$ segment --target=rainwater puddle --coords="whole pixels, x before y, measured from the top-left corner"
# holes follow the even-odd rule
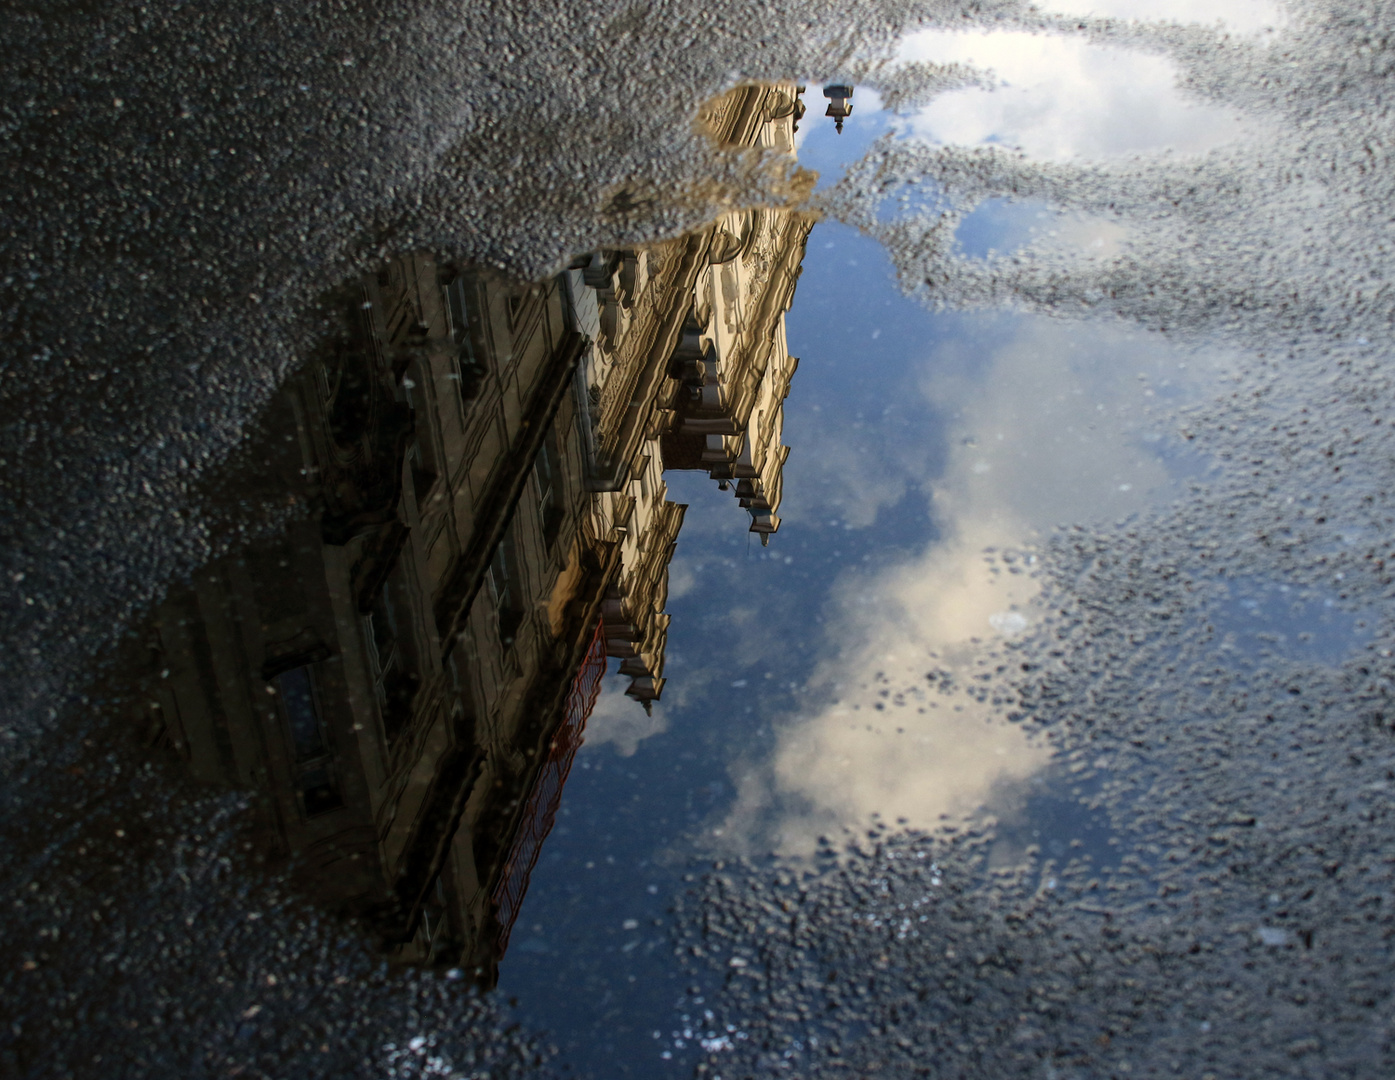
[[[1143,58],[1134,51],[1081,40],[1011,31],[959,33],[931,30],[907,36],[900,45],[898,59],[906,63],[960,64],[994,73],[983,85],[951,90],[926,106],[910,109],[901,124],[916,136],[939,144],[1004,146],[1041,160],[1100,159],[1147,151],[1196,155],[1243,137],[1247,130],[1238,113],[1187,97],[1177,82],[1175,64],[1161,56]]]
[[[1087,863],[1098,869],[1118,864],[1120,839],[1110,827],[1107,817],[1093,806],[1108,776],[1096,768],[1082,775],[1067,765],[1054,763],[1014,789],[1002,793],[991,803],[994,814],[994,842],[988,857],[988,869],[1008,869],[1023,865],[1035,865],[1043,889],[1054,890],[1063,871]]]
[[[887,258],[875,243],[838,224],[819,224],[811,231],[786,334],[800,364],[785,403],[782,523],[767,548],[748,542],[712,484],[692,475],[667,474],[670,496],[690,504],[670,569],[665,695],[648,718],[613,691],[604,696],[579,759],[599,767],[572,772],[564,804],[570,832],[554,836],[533,877],[525,915],[591,948],[508,955],[499,986],[547,1021],[581,1074],[602,1075],[617,1061],[647,1060],[636,1074],[683,1075],[699,1060],[692,1020],[720,994],[707,975],[673,965],[672,942],[650,926],[670,896],[692,889],[693,858],[817,872],[823,838],[836,846],[872,827],[936,834],[947,821],[985,837],[983,864],[958,880],[988,887],[997,872],[1031,866],[1041,888],[1054,879],[1089,882],[1127,853],[1098,803],[1100,776],[1078,777],[1010,717],[1016,700],[1001,681],[1018,639],[1038,627],[1038,549],[1060,522],[1127,518],[1175,498],[1193,452],[1170,419],[1173,408],[1203,395],[1233,360],[1227,350],[1179,349],[1156,338],[1022,317],[930,315],[899,294]],[[846,144],[816,126],[801,143],[801,161],[828,167]]]
[[[676,963],[672,906],[707,866],[818,867],[821,853],[867,831],[982,839],[983,862],[954,871],[965,896],[1027,866],[1044,890],[1116,863],[1118,839],[1098,809],[1099,776],[1077,776],[1015,715],[1016,695],[1003,673],[1050,614],[1040,606],[1041,550],[1061,523],[1132,518],[1177,496],[1186,439],[1169,426],[1170,411],[1214,386],[1232,356],[1123,331],[1014,314],[930,314],[900,293],[884,249],[853,229],[776,210],[747,210],[661,246],[584,255],[557,277],[528,286],[479,267],[411,255],[325,299],[337,329],[283,393],[243,455],[256,475],[229,494],[290,507],[290,527],[202,568],[129,643],[119,699],[154,759],[179,762],[200,783],[251,792],[252,850],[286,872],[291,890],[355,927],[365,946],[399,966],[494,993],[555,1042],[575,1075],[683,1075],[721,1032],[693,1033],[718,985]],[[754,136],[789,154],[798,101],[794,86],[743,88],[727,105],[735,118],[758,97],[769,117]],[[836,162],[858,153],[859,140],[818,125],[801,142],[805,160]]]
[[[1226,582],[1226,597],[1214,619],[1217,634],[1248,658],[1262,660],[1275,657],[1293,661],[1308,661],[1332,665],[1339,664],[1370,639],[1374,631],[1370,612],[1352,613],[1335,594],[1316,588],[1305,588],[1261,580],[1232,579]]]
[[[963,218],[956,231],[956,239],[966,258],[983,259],[1000,254],[1010,254],[1030,245],[1045,251],[1060,249],[1101,257],[1117,254],[1125,235],[1123,230],[1109,223],[1076,215],[1064,215],[1054,212],[1045,204],[1028,200],[1018,203],[1005,200],[988,200]]]
[[[1337,110],[1315,48],[1265,5],[1240,5],[1238,38],[1037,12],[969,33],[930,28],[842,53],[847,88],[740,80],[662,143],[674,169],[650,169],[629,144],[663,141],[607,97],[566,120],[520,105],[532,142],[469,134],[498,109],[433,113],[434,141],[398,147],[391,205],[365,209],[363,248],[319,252],[343,283],[280,315],[277,280],[234,289],[262,336],[220,336],[267,360],[258,400],[137,432],[109,453],[95,506],[124,508],[99,546],[59,513],[44,542],[62,573],[120,573],[141,546],[162,552],[116,616],[11,573],[19,611],[53,649],[81,650],[99,616],[124,628],[95,683],[25,683],[46,723],[78,725],[51,761],[28,726],[3,730],[16,803],[31,819],[8,846],[15,1018],[0,1036],[0,1065],[25,1075],[170,1075],[575,1076],[810,1076],[1380,1075],[1390,1053],[1389,825],[1395,820],[1395,666],[1389,662],[1391,387],[1384,379],[1382,263],[1360,253],[1386,135],[1374,121],[1337,149],[1283,142],[1276,175],[1266,140],[1338,129],[1276,99],[1300,85]],[[134,378],[98,398],[158,412],[169,402],[114,363],[82,379]],[[638,7],[606,24],[606,58],[637,46],[654,14]],[[236,370],[208,359],[159,392],[199,394]],[[477,207],[423,226],[444,187],[486,193]],[[205,156],[238,177],[262,159],[239,143]],[[1336,57],[1376,55],[1321,23]],[[180,463],[158,490],[142,468],[156,459]],[[308,73],[298,92],[351,101]],[[133,526],[132,491],[156,507]]]

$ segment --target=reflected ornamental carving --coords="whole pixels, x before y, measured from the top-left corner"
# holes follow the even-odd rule
[[[776,87],[765,84],[748,84],[735,88],[703,106],[699,111],[698,124],[720,145],[726,147],[749,147],[756,144],[760,128],[771,119],[782,119],[795,114],[797,109],[789,95]]]
[[[782,255],[780,240],[770,228],[760,227],[744,259],[748,272],[751,291],[755,293],[765,287],[770,280],[774,268]]]
[[[645,264],[647,276],[651,278],[661,275],[669,269],[675,258],[677,246],[677,242],[670,242],[645,250]]]
[[[699,111],[698,118],[699,126],[720,139],[720,133],[723,129],[733,109],[733,99],[731,94],[724,94],[707,103]]]
[[[718,227],[715,234],[709,258],[709,262],[713,265],[722,265],[728,263],[740,254],[742,245],[740,237],[734,234],[724,227]]]
[[[771,89],[768,93],[765,105],[765,116],[770,120],[779,120],[797,113],[799,104],[797,98],[779,89]]]
[[[700,242],[689,237],[660,245],[652,251],[649,278],[632,305],[628,331],[622,337],[612,358],[613,371],[602,390],[599,403],[599,436],[603,453],[614,454],[621,449],[615,442],[620,436],[632,403],[654,352],[670,322],[677,301],[691,289],[697,262],[691,255]],[[707,245],[705,236],[700,246]]]

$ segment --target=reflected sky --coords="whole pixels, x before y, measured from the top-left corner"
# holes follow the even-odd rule
[[[1282,659],[1336,665],[1371,636],[1375,620],[1371,612],[1351,612],[1332,591],[1252,577],[1238,577],[1225,582],[1223,598],[1211,617],[1224,652],[1236,651],[1252,660]]]
[[[1221,23],[1234,34],[1263,36],[1288,24],[1287,13],[1281,5],[1270,0],[1046,0],[1038,5],[1043,11],[1079,16],[1090,15],[1106,17],[1208,24]]]
[[[926,31],[907,37],[898,54],[899,60],[966,64],[991,70],[999,82],[996,86],[965,88],[944,95],[905,118],[907,131],[936,143],[966,145],[992,144],[1021,149],[1035,159],[1066,160],[1078,157],[1098,158],[1165,149],[1178,153],[1197,154],[1239,138],[1247,129],[1235,112],[1191,101],[1177,85],[1175,68],[1167,59],[1081,40],[1019,32],[961,33]]]
[[[812,235],[787,333],[801,364],[785,407],[785,521],[767,549],[751,543],[743,518],[704,475],[673,473],[668,497],[691,504],[670,573],[667,686],[651,717],[611,685],[598,703],[554,833],[533,876],[516,943],[502,964],[500,988],[519,998],[522,1015],[553,1030],[578,1075],[684,1074],[691,1064],[680,1017],[702,1014],[704,990],[690,988],[675,972],[660,924],[693,854],[798,857],[809,853],[820,835],[860,829],[877,819],[934,828],[943,816],[1000,815],[1006,859],[1048,833],[1056,844],[1102,844],[1076,793],[1060,784],[1050,747],[1032,739],[975,680],[1040,624],[1033,545],[1060,523],[1119,519],[1171,499],[1188,478],[1212,466],[1191,456],[1173,411],[1225,379],[1229,357],[1102,323],[1080,325],[1030,315],[929,313],[898,292],[890,262],[878,243],[841,224],[821,223]],[[861,153],[889,118],[864,111],[839,138],[829,124],[808,126],[800,161],[827,177]]]
[[[827,461],[861,460],[860,447],[817,429],[817,418],[837,402],[803,399],[788,424],[793,444],[818,460],[788,463],[786,527],[877,531],[905,500],[927,508],[923,543],[875,568],[848,567],[826,584],[823,627],[810,650],[818,655],[792,716],[781,719],[774,759],[739,774],[739,800],[723,831],[791,851],[809,852],[819,834],[856,825],[876,814],[924,828],[936,826],[941,816],[973,811],[997,784],[1026,777],[1044,764],[1049,753],[1004,719],[1004,708],[975,691],[976,677],[1000,664],[999,647],[1037,624],[1034,542],[1058,524],[1122,518],[1171,497],[1192,464],[1169,412],[1224,377],[1224,353],[1176,349],[1163,341],[1102,326],[1078,327],[1036,317],[929,315],[900,302],[895,310],[900,350],[876,375],[893,407],[859,432],[876,466],[876,483],[833,485],[823,471]],[[890,289],[889,269],[849,233],[823,227],[814,236],[835,236],[867,266],[858,290]],[[822,251],[834,275],[839,262],[837,242]],[[810,352],[822,336],[806,323]],[[897,413],[917,413],[917,422],[896,424]]]
[[[1192,450],[1186,408],[1225,392],[1237,359],[1221,348],[1187,347],[1101,319],[1083,323],[1012,313],[930,313],[903,297],[883,249],[851,228],[824,222],[813,231],[787,333],[801,364],[787,402],[784,525],[767,550],[751,546],[728,502],[703,477],[673,476],[669,497],[692,504],[671,570],[668,687],[652,718],[608,690],[567,792],[562,822],[536,872],[523,918],[533,933],[504,963],[501,988],[519,996],[524,1015],[553,1029],[578,1075],[687,1075],[696,1059],[692,1036],[716,989],[677,972],[661,928],[666,896],[684,891],[695,856],[785,861],[809,856],[822,834],[845,840],[880,822],[934,830],[949,818],[991,823],[995,868],[1041,853],[1041,887],[1051,889],[1067,853],[1099,868],[1132,857],[1098,807],[1116,764],[1103,757],[1061,758],[991,689],[1053,617],[1040,603],[1036,550],[1059,526],[1128,520],[1166,506],[1223,467]],[[957,91],[906,117],[877,112],[877,95],[861,89],[842,137],[812,109],[801,133],[800,163],[819,173],[824,192],[883,133],[955,144],[1018,146],[1037,159],[1112,158],[1156,151],[1195,155],[1255,133],[1230,112],[1190,101],[1167,60],[1074,40],[995,33],[919,35],[907,41],[900,58],[989,65],[1005,85]],[[1369,637],[1367,619],[1312,591],[1291,595],[1279,580],[1219,582],[1194,619],[1213,628],[1220,662],[1277,658],[1336,665]],[[1128,239],[1121,226],[1058,214],[1040,203],[988,200],[960,223],[956,239],[966,257],[1053,245],[1113,256]],[[1093,14],[1214,20],[1218,9],[1181,0],[1171,6],[1090,5]],[[1228,25],[1262,43],[1276,7],[1241,3],[1218,10]]]

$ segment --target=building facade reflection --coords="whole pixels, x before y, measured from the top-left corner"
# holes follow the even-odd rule
[[[521,286],[477,267],[444,265],[424,255],[402,257],[343,297],[341,331],[279,394],[267,422],[261,470],[318,513],[207,567],[163,603],[148,634],[137,711],[148,741],[174,750],[199,780],[253,790],[258,839],[316,898],[369,920],[401,959],[465,968],[490,986],[607,663],[617,657],[629,696],[648,709],[663,691],[668,571],[686,507],[667,500],[665,469],[701,469],[734,493],[763,542],[778,528],[783,463],[782,408],[796,364],[783,331],[812,220],[790,210],[736,210],[699,232],[642,250],[599,251],[543,284]],[[741,86],[704,111],[703,120],[722,143],[791,155],[802,105],[796,86]]]

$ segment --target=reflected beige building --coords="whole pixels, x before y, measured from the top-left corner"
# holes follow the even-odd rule
[[[175,749],[198,779],[256,791],[259,831],[268,850],[291,861],[298,878],[318,897],[370,919],[404,959],[463,966],[491,984],[607,660],[616,657],[630,696],[647,707],[663,693],[668,569],[686,508],[667,499],[666,469],[701,469],[733,492],[763,540],[780,526],[782,406],[797,362],[788,352],[784,327],[811,221],[788,210],[735,211],[702,231],[643,250],[598,252],[542,285],[521,286],[478,268],[444,266],[423,255],[401,258],[343,298],[343,331],[280,393],[265,427],[264,471],[317,515],[213,565],[161,606],[147,642],[139,710],[149,740]],[[789,153],[802,106],[793,85],[733,90],[702,117],[722,142]]]

